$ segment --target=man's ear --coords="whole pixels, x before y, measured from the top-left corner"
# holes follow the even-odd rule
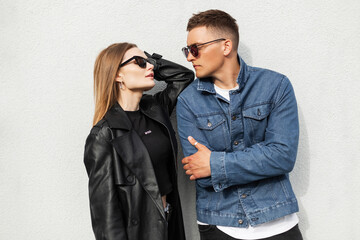
[[[228,56],[231,52],[233,47],[233,44],[231,40],[230,39],[226,39],[224,43],[224,56]]]

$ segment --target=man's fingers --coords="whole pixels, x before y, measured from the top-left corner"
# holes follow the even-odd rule
[[[188,139],[189,142],[195,147],[199,150],[202,145],[196,141],[193,137],[189,136]]]
[[[193,146],[196,145],[196,141],[191,135],[190,137],[189,135],[188,140]]]
[[[185,164],[183,167],[184,170],[189,170],[190,169],[189,164]]]
[[[182,159],[182,164],[186,164],[190,161],[188,161],[188,157],[186,157]]]

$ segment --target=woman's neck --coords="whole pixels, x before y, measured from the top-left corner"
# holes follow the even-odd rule
[[[139,104],[142,96],[142,92],[141,92],[122,91],[121,91],[120,95],[118,99],[118,102],[124,111],[134,111],[139,110]]]

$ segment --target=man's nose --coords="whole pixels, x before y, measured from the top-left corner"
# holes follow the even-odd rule
[[[190,50],[187,57],[187,61],[190,62],[194,60],[196,58],[191,54]]]

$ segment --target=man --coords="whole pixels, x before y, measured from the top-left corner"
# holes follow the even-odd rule
[[[188,61],[193,63],[197,78],[178,98],[177,109],[178,130],[185,157],[182,161],[185,169],[191,180],[196,180],[197,199],[196,204],[200,235],[202,240],[215,239],[248,239],[295,240],[302,239],[298,226],[298,204],[290,183],[288,174],[294,167],[297,152],[299,131],[296,99],[291,84],[286,76],[272,71],[248,66],[237,54],[239,40],[238,27],[235,19],[223,11],[217,10],[210,10],[193,15],[189,20],[187,28],[188,33],[187,44],[183,51]]]

